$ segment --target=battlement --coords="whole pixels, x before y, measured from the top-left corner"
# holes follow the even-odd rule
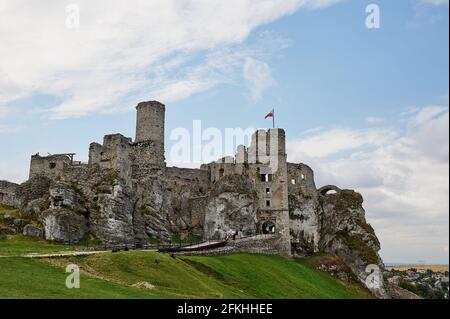
[[[275,129],[264,130],[262,129],[258,130],[252,135],[252,139],[251,144],[248,150],[248,161],[251,163],[268,163],[271,161],[271,157],[286,156],[285,141],[285,130],[277,128]]]

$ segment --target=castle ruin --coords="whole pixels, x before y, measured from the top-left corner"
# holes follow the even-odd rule
[[[232,234],[237,240],[232,251],[242,251],[290,256],[301,256],[324,251],[336,255],[348,265],[362,281],[366,278],[365,266],[369,264],[383,265],[378,253],[379,243],[372,228],[366,223],[362,196],[352,190],[342,190],[334,185],[316,189],[313,170],[305,164],[287,162],[285,131],[280,128],[258,130],[252,135],[251,144],[248,148],[242,145],[238,146],[235,157],[226,157],[194,169],[166,166],[164,151],[165,106],[156,101],[138,103],[135,139],[118,134],[105,135],[102,143],[90,143],[88,164],[74,161],[74,154],[60,154],[45,156],[37,154],[31,157],[29,180],[21,185],[0,183],[0,203],[19,207],[24,218],[32,221],[33,234],[55,241],[75,243],[88,237],[105,244],[115,245],[120,244],[141,246],[154,242],[171,242],[176,239],[223,240]]]

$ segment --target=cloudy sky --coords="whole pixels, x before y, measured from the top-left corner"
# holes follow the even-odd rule
[[[366,7],[373,1],[357,0],[184,0],[77,1],[51,0],[0,0],[0,178],[18,182],[26,181],[30,154],[41,153],[76,152],[79,160],[87,160],[88,143],[101,140],[104,134],[118,132],[134,137],[135,107],[138,101],[156,99],[166,103],[166,150],[171,148],[170,132],[177,127],[192,129],[192,120],[201,120],[202,127],[229,128],[266,127],[271,124],[263,120],[264,114],[275,106],[277,125],[287,130],[289,161],[303,162],[315,168],[317,185],[334,184],[344,188],[354,188],[364,195],[368,221],[374,226],[382,244],[382,256],[386,262],[411,262],[448,263],[449,219],[448,60],[448,0],[377,0],[380,11],[380,29],[366,28]]]

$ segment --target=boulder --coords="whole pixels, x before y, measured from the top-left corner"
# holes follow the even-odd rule
[[[41,238],[43,235],[43,230],[40,228],[32,224],[27,224],[23,229],[23,235],[25,236]]]

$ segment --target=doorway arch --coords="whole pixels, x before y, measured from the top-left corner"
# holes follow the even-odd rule
[[[275,223],[272,221],[265,221],[262,225],[262,233],[265,234],[273,234],[275,233],[276,229]]]

